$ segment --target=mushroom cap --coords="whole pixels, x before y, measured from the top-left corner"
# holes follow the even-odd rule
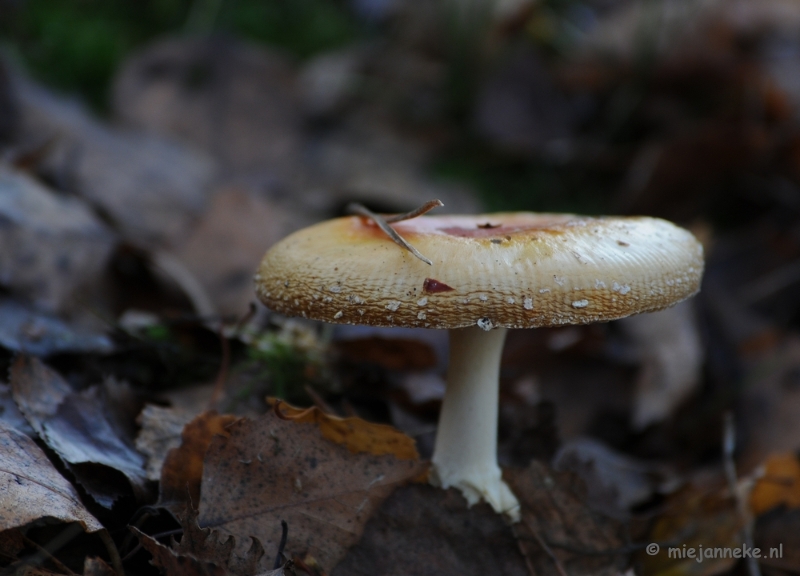
[[[704,265],[702,247],[691,233],[664,220],[647,217],[588,217],[564,214],[500,213],[469,216],[425,216],[392,224],[393,229],[434,263],[429,266],[395,243],[370,220],[356,216],[331,220],[297,231],[268,250],[255,277],[257,294],[267,307],[282,314],[336,323],[435,328],[456,328],[476,325],[487,330],[493,327],[524,328],[607,321],[642,312],[661,310],[697,293]]]

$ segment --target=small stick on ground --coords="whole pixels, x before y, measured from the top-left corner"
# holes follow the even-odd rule
[[[753,529],[754,520],[748,509],[748,505],[738,487],[738,481],[734,458],[735,444],[735,429],[733,416],[732,412],[726,412],[723,427],[723,452],[725,473],[731,494],[736,503],[738,513],[743,522],[742,536],[745,545],[751,548],[754,546]],[[761,576],[760,567],[757,558],[750,557],[746,560],[749,576]]]
[[[288,534],[288,525],[285,520],[281,520],[282,534],[277,553],[273,567],[273,571],[279,569],[283,563],[283,558],[285,547],[287,542]]]
[[[162,538],[168,536],[181,534],[185,531],[183,528],[179,528],[151,535],[150,536],[151,538],[156,539]],[[125,557],[121,559],[121,562],[126,562],[132,558],[139,550],[143,548],[143,547],[140,541]]]
[[[230,366],[230,345],[228,338],[231,334],[226,334],[225,324],[221,323],[218,329],[218,336],[220,340],[222,357],[209,404],[209,409],[216,409],[219,401],[223,394]],[[254,303],[250,302],[248,312],[237,321],[233,329],[233,334],[239,333],[242,329],[254,316],[256,312],[256,307]]]
[[[389,224],[391,222],[397,222],[417,217],[435,208],[444,205],[440,200],[432,200],[412,211],[404,214],[386,217],[381,216],[371,211],[363,205],[356,203],[351,203],[347,208],[347,212],[368,218],[374,222],[385,234],[397,244],[410,252],[418,258],[429,265],[432,265],[432,261],[423,255],[414,247],[399,235]]]
[[[332,415],[338,417],[339,415],[324,399],[321,395],[308,384],[304,384],[304,389],[311,399],[313,404],[321,411],[326,414]]]

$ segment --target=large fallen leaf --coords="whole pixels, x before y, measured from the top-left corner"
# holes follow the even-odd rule
[[[507,470],[506,479],[520,501],[522,509],[522,520],[517,529],[520,547],[538,576],[558,576],[565,570],[570,576],[587,575],[600,575],[617,576],[628,562],[628,554],[624,549],[622,523],[591,510],[586,503],[586,490],[581,480],[575,474],[555,472],[542,463],[534,460],[525,470]]]
[[[781,454],[770,457],[766,462],[764,473],[757,481],[751,493],[750,505],[754,515],[758,516],[772,509],[782,505],[788,508],[800,508],[800,461],[796,454]]]
[[[16,528],[44,518],[54,518],[63,522],[79,522],[85,531],[94,532],[104,528],[89,512],[81,503],[77,491],[54,467],[43,452],[32,439],[0,421],[0,531]]]
[[[288,522],[289,534],[287,547],[293,554],[314,557],[324,569],[330,569],[342,558],[347,548],[357,542],[371,513],[398,485],[419,475],[424,466],[417,460],[400,460],[394,456],[357,453],[323,438],[317,425],[291,421],[270,413],[255,420],[240,420],[228,427],[229,437],[216,436],[212,441],[205,458],[200,505],[200,526],[213,528],[236,537],[238,546],[243,546],[249,537],[255,537],[268,549],[276,549],[281,535],[281,520]]]
[[[248,549],[242,555],[237,549],[234,537],[229,535],[223,538],[217,531],[200,528],[197,523],[197,512],[190,509],[181,518],[183,533],[179,543],[172,541],[171,547],[164,546],[154,539],[135,528],[131,528],[139,539],[143,547],[150,552],[153,557],[152,563],[168,576],[191,576],[195,574],[209,576],[281,576],[285,573],[282,568],[271,570],[274,559],[267,555],[258,540],[253,539]]]
[[[402,460],[418,460],[419,456],[414,439],[391,426],[371,423],[356,417],[343,418],[324,413],[318,407],[298,408],[273,398],[268,398],[268,403],[273,406],[278,416],[284,419],[300,423],[315,423],[324,437],[346,447],[353,453],[365,452],[376,455],[391,454]]]
[[[126,491],[115,486],[112,470],[122,473],[139,500],[148,499],[147,480],[144,468],[144,457],[135,450],[121,423],[122,416],[109,401],[103,388],[96,386],[75,393],[60,375],[35,358],[21,356],[11,365],[10,380],[14,399],[31,426],[45,443],[58,455],[88,492],[100,504],[108,508]]]
[[[398,489],[385,501],[368,522],[361,539],[347,554],[332,572],[332,576],[370,576],[379,574],[383,576],[458,576],[500,574],[507,576],[524,576],[530,574],[511,529],[496,512],[484,503],[469,507],[463,497],[455,490],[441,490],[428,485],[413,484]]]
[[[239,418],[231,415],[220,415],[213,411],[208,411],[197,416],[182,429],[180,446],[169,451],[165,459],[161,471],[159,505],[169,508],[176,512],[198,505],[201,494],[201,483],[206,452],[215,435],[228,436],[227,427]]]

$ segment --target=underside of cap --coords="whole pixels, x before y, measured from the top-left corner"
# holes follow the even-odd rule
[[[697,293],[703,270],[703,248],[691,233],[666,221],[647,217],[591,217],[528,213],[501,213],[472,216],[425,216],[391,225],[400,235],[434,263],[429,266],[392,241],[371,220],[355,216],[332,220],[298,231],[275,245],[264,257],[255,278],[257,294],[267,307],[282,314],[338,323],[435,328],[455,328],[477,325],[487,330],[494,327],[523,328],[607,321],[638,313],[663,309]]]

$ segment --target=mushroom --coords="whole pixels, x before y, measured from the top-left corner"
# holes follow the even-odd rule
[[[471,506],[482,499],[513,521],[519,520],[519,502],[503,480],[496,456],[500,357],[507,329],[601,322],[666,308],[697,293],[703,269],[703,249],[691,233],[663,220],[647,217],[595,218],[572,215],[524,213],[502,213],[471,216],[425,216],[392,224],[393,229],[431,261],[430,265],[398,246],[371,220],[357,216],[334,219],[297,231],[268,250],[255,277],[258,295],[265,305],[278,313],[337,323],[449,329],[450,351],[446,393],[441,411],[430,475],[433,485],[459,488]]]

